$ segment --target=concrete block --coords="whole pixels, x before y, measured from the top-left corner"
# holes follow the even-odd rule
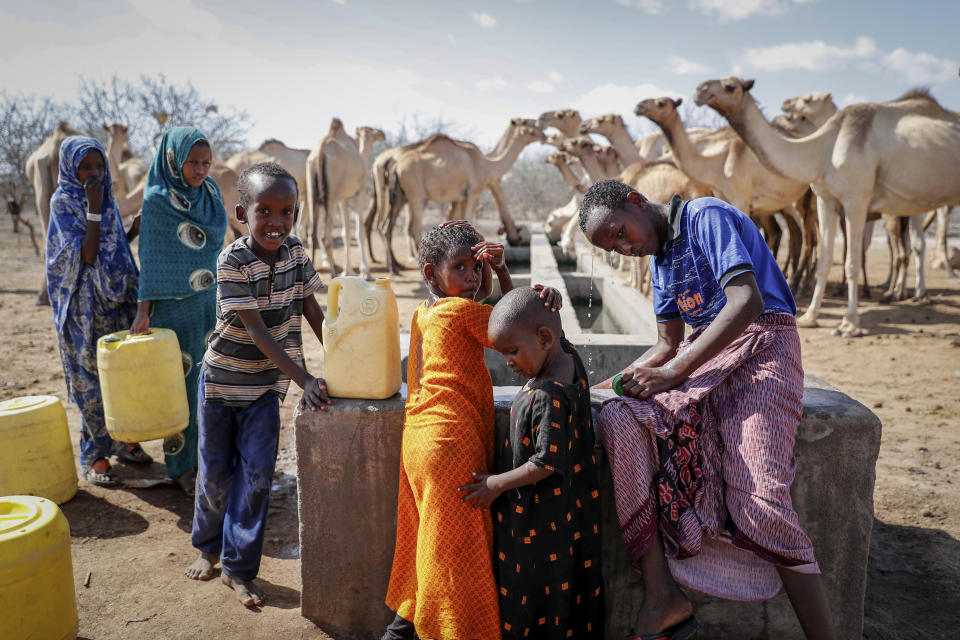
[[[383,602],[392,561],[403,404],[401,395],[385,401],[339,400],[329,412],[296,413],[302,588],[302,614],[334,637],[378,638],[391,617]],[[818,378],[807,375],[804,414],[795,449],[799,467],[792,494],[802,524],[813,540],[840,638],[862,638],[863,610],[869,542],[873,519],[873,487],[882,426],[874,413]],[[739,603],[692,593],[703,638],[803,638],[786,596],[759,603]],[[607,593],[607,638],[619,640],[625,636],[643,596],[640,576],[626,567],[624,548],[616,518],[610,472],[605,457],[601,456],[601,486],[604,534],[604,569]],[[517,387],[499,387],[494,389],[498,438],[508,430],[509,407]],[[594,407],[603,399],[596,395]]]
[[[378,638],[393,617],[384,602],[393,557],[396,512],[405,390],[386,400],[336,399],[326,412],[297,412],[294,417],[297,459],[302,589],[301,594],[301,614],[335,637]]]

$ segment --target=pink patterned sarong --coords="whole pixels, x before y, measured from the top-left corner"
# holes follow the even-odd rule
[[[681,386],[644,401],[626,397],[609,400],[603,405],[598,422],[599,436],[610,459],[618,517],[625,541],[629,563],[635,568],[659,532],[663,539],[673,576],[679,583],[697,591],[724,598],[749,601],[773,598],[784,589],[775,566],[806,573],[819,573],[811,542],[799,525],[789,492],[795,473],[794,440],[802,414],[803,376],[799,338],[794,317],[783,313],[761,316],[724,350],[693,373]],[[696,331],[679,349],[686,349],[700,334]]]

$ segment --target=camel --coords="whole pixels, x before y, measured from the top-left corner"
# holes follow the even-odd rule
[[[782,211],[790,231],[790,243],[786,265],[796,274],[802,247],[801,237],[802,219],[792,207],[808,189],[808,184],[787,179],[764,166],[737,135],[729,129],[722,137],[726,144],[713,144],[707,153],[701,153],[690,139],[681,121],[677,109],[683,100],[667,97],[645,99],[637,104],[634,114],[647,117],[660,127],[669,143],[675,159],[681,170],[696,181],[710,186],[717,196],[725,200],[741,211],[753,216],[767,232],[768,246],[776,257],[780,238],[779,226],[773,222],[773,216]]]
[[[372,261],[377,261],[373,256],[371,236],[375,227],[383,243],[386,243],[385,229],[388,223],[389,209],[388,180],[394,164],[402,151],[415,148],[424,141],[420,140],[414,143],[385,150],[379,154],[375,160],[371,171],[373,179],[373,197],[363,221],[365,242]],[[511,119],[510,123],[489,155],[499,155],[506,148],[503,141],[509,142],[516,128],[522,126],[535,127],[535,120],[516,117]],[[409,213],[409,207],[405,207],[408,212],[405,228],[408,244],[408,255],[410,260],[415,262],[418,251],[418,244]],[[463,143],[476,147],[472,143]]]
[[[536,127],[542,131],[549,127],[553,127],[559,131],[567,138],[572,138],[578,136],[581,119],[579,112],[572,109],[564,109],[562,110],[550,111],[542,113],[537,120]]]
[[[621,116],[617,114],[607,114],[592,118],[581,123],[577,132],[582,135],[589,134],[598,134],[607,138],[625,166],[641,160],[641,156],[628,132]]]
[[[275,139],[267,139],[256,150],[239,152],[233,155],[223,163],[238,175],[245,169],[260,162],[275,162],[291,173],[297,184],[300,202],[304,202],[306,191],[306,163],[310,150],[304,149],[290,148],[280,141]],[[299,216],[297,225],[298,233],[303,216]]]
[[[60,121],[52,134],[45,139],[38,148],[34,150],[26,160],[25,171],[27,177],[33,187],[35,199],[35,206],[41,221],[42,236],[45,242],[50,212],[50,199],[56,189],[59,171],[59,157],[60,147],[64,139],[72,135],[88,135],[75,129],[65,122]],[[46,282],[46,274],[45,269],[40,289],[35,304],[39,306],[45,306],[49,304]]]
[[[511,125],[514,130],[509,146],[500,154],[484,155],[472,144],[454,140],[442,134],[436,134],[419,144],[400,152],[393,167],[390,179],[389,210],[386,238],[388,266],[393,273],[397,271],[397,262],[392,252],[391,239],[396,217],[405,202],[410,208],[410,226],[418,246],[423,210],[428,200],[451,203],[449,218],[469,219],[475,209],[479,196],[484,189],[489,189],[496,203],[509,243],[515,245],[522,239],[508,210],[500,180],[512,167],[523,148],[533,142],[543,142],[544,134],[535,127]]]
[[[369,127],[358,127],[356,140],[347,134],[340,119],[334,117],[327,134],[315,150],[310,152],[305,162],[306,182],[306,202],[311,234],[311,256],[319,245],[324,256],[323,262],[330,270],[332,276],[338,275],[333,255],[333,230],[334,216],[338,206],[341,212],[344,253],[344,262],[341,275],[349,275],[352,271],[350,264],[350,234],[348,199],[355,198],[356,239],[360,252],[360,273],[365,279],[371,277],[361,226],[360,211],[366,211],[367,192],[366,186],[369,157],[375,142],[385,140],[385,135],[381,130]],[[321,213],[324,223],[322,245],[318,242],[317,229]]]
[[[960,114],[944,109],[925,91],[913,90],[890,102],[858,104],[840,110],[812,135],[798,139],[787,139],[775,131],[765,119],[749,91],[755,82],[730,77],[702,83],[697,90],[696,103],[709,105],[728,120],[761,161],[786,177],[811,184],[817,198],[821,242],[817,267],[817,282],[809,308],[797,322],[802,326],[815,328],[824,294],[838,218],[842,211],[847,223],[845,271],[849,303],[837,332],[848,337],[863,335],[857,307],[862,233],[868,211],[879,211],[890,215],[913,216],[941,206],[960,204]]]
[[[556,167],[560,173],[564,181],[574,192],[573,198],[566,204],[551,211],[543,225],[543,231],[552,245],[561,242],[566,227],[572,218],[577,216],[582,196],[586,193],[586,188],[573,171],[570,165],[579,160],[573,156],[560,151],[546,157],[544,161]]]

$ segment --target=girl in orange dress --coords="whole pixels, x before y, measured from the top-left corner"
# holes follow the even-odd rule
[[[412,323],[407,375],[408,394],[402,444],[395,555],[385,604],[397,613],[382,639],[386,640],[420,638],[432,640],[500,640],[498,598],[492,563],[493,528],[489,512],[469,508],[456,489],[471,481],[471,471],[492,468],[494,416],[491,376],[485,367],[483,349],[488,346],[487,324],[492,306],[479,304],[492,290],[492,272],[496,272],[503,293],[514,288],[503,257],[503,245],[485,240],[467,223],[459,221],[433,228],[420,243],[420,269],[431,296],[417,307]],[[559,294],[553,289],[542,290],[545,304],[559,308]]]

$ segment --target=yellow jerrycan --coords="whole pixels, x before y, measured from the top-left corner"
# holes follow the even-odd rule
[[[322,330],[325,359],[325,378],[330,396],[345,398],[386,399],[399,391],[401,382],[398,309],[389,278],[381,277],[372,285],[357,276],[335,277],[329,284],[327,309]]]
[[[175,331],[153,327],[148,334],[130,335],[128,330],[105,335],[98,340],[97,361],[107,430],[113,439],[122,442],[139,442],[169,437],[185,429],[189,421],[189,412],[184,375],[184,362]]]
[[[52,396],[27,396],[0,402],[0,496],[24,494],[44,497],[58,504],[64,503],[75,495],[78,485],[74,459],[65,410],[59,400]]]
[[[78,634],[78,614],[71,557],[69,527],[66,519],[55,503],[42,497],[16,495],[0,497],[0,616],[0,637],[14,639],[26,638],[75,639]]]

